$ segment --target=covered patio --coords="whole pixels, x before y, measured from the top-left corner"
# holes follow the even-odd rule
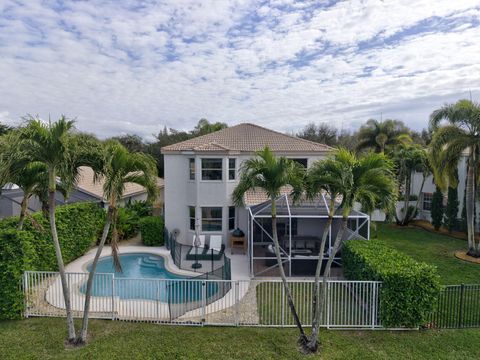
[[[277,228],[282,262],[287,276],[301,276],[306,277],[314,275],[319,255],[322,235],[327,223],[329,208],[329,200],[324,194],[313,200],[303,199],[294,203],[291,197],[286,193],[276,199],[277,221]],[[250,268],[250,276],[255,277],[279,276],[279,272],[273,245],[271,217],[271,202],[265,198],[263,202],[247,205],[248,221],[248,236]],[[369,239],[370,219],[368,215],[353,209],[348,219],[347,230],[343,235],[344,242],[351,239]],[[341,215],[335,215],[332,223],[329,227],[327,243],[322,258],[326,262],[331,251],[341,224]],[[341,249],[335,258],[334,264],[338,266],[341,264]],[[335,214],[341,213],[338,209],[340,203],[336,202]]]

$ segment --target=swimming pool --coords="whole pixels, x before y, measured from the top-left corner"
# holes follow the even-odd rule
[[[193,302],[201,300],[204,295],[202,290],[202,283],[189,277],[176,274],[169,272],[165,267],[165,261],[164,257],[147,253],[119,254],[122,270],[122,272],[115,271],[112,255],[102,258],[98,261],[96,273],[98,274],[94,280],[92,291],[93,296],[107,297],[114,295],[124,299],[143,299],[174,303]],[[218,284],[210,282],[206,286],[206,294],[207,298],[212,296],[218,292]],[[86,283],[80,287],[80,292],[85,293],[86,287]],[[91,262],[87,267],[88,272],[91,270]],[[114,274],[114,281],[112,278],[109,274]]]

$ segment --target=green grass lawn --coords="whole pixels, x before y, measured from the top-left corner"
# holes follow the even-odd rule
[[[437,266],[438,272],[441,278],[441,283],[446,285],[463,283],[468,284],[476,284],[480,283],[480,265],[467,262],[458,259],[454,257],[455,250],[467,249],[467,241],[443,235],[437,234],[418,228],[403,228],[392,225],[383,224],[379,226],[378,239],[386,241],[391,246],[409,255],[415,259],[421,261]]]
[[[161,326],[152,324],[91,320],[91,338],[88,346],[77,349],[65,349],[62,341],[66,335],[65,319],[39,318],[18,321],[0,322],[0,356],[1,360],[14,359],[202,359],[301,359],[306,357],[296,351],[296,329],[196,327]],[[320,335],[323,342],[323,350],[321,355],[312,356],[307,358],[341,359],[480,359],[480,330],[471,330],[415,331],[410,332],[360,331],[351,332],[337,331],[322,331]]]

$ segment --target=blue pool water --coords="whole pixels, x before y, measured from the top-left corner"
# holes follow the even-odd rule
[[[122,299],[139,299],[158,300],[164,302],[179,303],[197,301],[202,298],[202,284],[198,281],[189,281],[187,277],[171,273],[166,270],[163,257],[145,253],[136,253],[132,254],[120,254],[120,260],[123,272],[119,272],[115,271],[112,256],[101,258],[98,263],[92,291],[92,296],[111,296],[113,295],[118,296]],[[218,290],[218,285],[214,283],[208,282],[206,292],[207,297],[214,295]],[[86,283],[79,289],[83,294],[86,289]],[[91,271],[91,264],[88,264],[87,270]],[[112,280],[112,272],[114,275],[114,283]]]

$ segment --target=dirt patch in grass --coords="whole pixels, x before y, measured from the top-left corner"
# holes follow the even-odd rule
[[[465,253],[465,250],[459,250],[454,253],[455,257],[461,260],[473,263],[480,264],[480,258],[476,258],[468,255]]]

